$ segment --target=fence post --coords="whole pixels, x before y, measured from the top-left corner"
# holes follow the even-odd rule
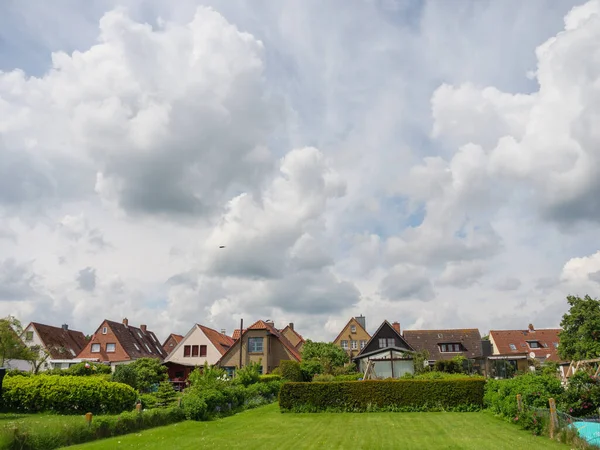
[[[555,400],[552,398],[549,399],[550,417],[550,437],[553,438],[558,427],[558,418],[556,408]]]
[[[85,414],[85,419],[87,422],[89,427],[90,426],[91,426],[93,415],[91,412],[89,412]]]
[[[136,411],[139,413],[141,413],[142,409],[142,405],[141,403],[137,403],[136,406]]]
[[[517,400],[517,404],[519,413],[521,413],[523,410],[522,398],[521,394],[517,394],[516,396]]]

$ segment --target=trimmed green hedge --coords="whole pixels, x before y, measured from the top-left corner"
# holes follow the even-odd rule
[[[117,436],[142,430],[175,423],[185,420],[183,409],[176,407],[139,412],[126,412],[116,416],[94,416],[90,427],[83,416],[76,422],[66,421],[63,426],[57,427],[40,426],[34,422],[26,422],[0,428],[0,448],[5,449],[34,450],[50,450],[110,437]]]
[[[30,377],[11,377],[5,378],[3,383],[2,410],[32,413],[44,411],[51,411],[63,414],[84,414],[88,412],[104,414],[111,413],[120,413],[134,408],[138,393],[132,388],[124,384],[107,381],[98,377],[67,376],[49,375],[39,375]]]
[[[465,378],[446,380],[395,380],[373,381],[337,382],[287,383],[282,386],[279,396],[280,410],[287,411],[316,412],[329,410],[348,411],[391,410],[413,410],[417,411],[434,410],[475,410],[482,407],[483,402],[485,379]]]

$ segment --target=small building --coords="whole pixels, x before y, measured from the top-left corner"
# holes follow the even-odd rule
[[[358,355],[353,359],[359,370],[364,373],[370,360],[373,366],[375,375],[378,379],[396,378],[402,377],[406,373],[414,374],[414,365],[412,355],[414,352],[412,348],[406,341],[400,333],[400,326],[397,321],[392,325],[386,319],[365,345]]]
[[[233,344],[234,340],[230,337],[211,328],[199,324],[195,324],[186,335],[165,358],[164,363],[168,368],[169,379],[174,383],[180,387],[184,384],[192,370],[197,367],[202,367],[206,363],[213,365],[217,364],[220,359]]]
[[[68,325],[64,324],[60,327],[52,326],[34,322],[30,322],[22,333],[21,338],[26,346],[36,349],[39,353],[39,357],[36,363],[38,365],[37,370],[42,371],[55,368],[65,369],[81,361],[75,358],[83,349],[87,343],[86,337],[82,332],[69,329]]]
[[[404,330],[403,336],[413,349],[418,352],[427,351],[429,355],[429,363],[433,366],[437,360],[450,360],[457,356],[461,356],[465,358],[468,364],[470,371],[477,372],[481,372],[484,361],[481,336],[478,329],[436,329],[432,330]]]
[[[359,354],[363,350],[367,343],[371,339],[371,335],[366,331],[366,319],[363,315],[355,317],[352,317],[342,329],[338,335],[333,341],[334,344],[342,347],[348,354],[351,360]]]
[[[505,378],[513,376],[517,372],[529,372],[529,360],[535,359],[541,364],[548,362],[554,362],[564,365],[568,365],[558,356],[559,336],[561,329],[537,329],[530,323],[527,330],[491,330],[489,336],[492,349],[492,355],[488,357],[487,363],[489,376],[497,378]]]
[[[301,355],[295,346],[275,327],[273,322],[260,320],[238,333],[238,338],[220,359],[219,366],[225,369],[231,377],[239,366],[243,367],[250,363],[260,363],[260,369],[261,373],[265,374],[269,373],[278,366],[282,360],[290,360],[301,361]]]
[[[301,352],[305,341],[303,337],[294,329],[294,323],[289,323],[285,328],[279,330],[281,334],[289,340],[295,347],[299,352]]]
[[[154,333],[147,329],[146,325],[140,325],[140,328],[129,325],[128,319],[124,318],[121,323],[108,320],[102,322],[87,344],[77,357],[86,360],[93,360],[110,364],[113,369],[118,365],[130,363],[137,359],[149,357],[158,359],[162,361],[167,355]]]
[[[167,337],[167,338],[162,345],[163,348],[167,355],[170,354],[181,340],[183,340],[184,336],[172,333]]]

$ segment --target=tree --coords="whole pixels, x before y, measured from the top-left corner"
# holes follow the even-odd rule
[[[137,388],[140,392],[149,392],[153,385],[158,385],[159,383],[168,379],[167,372],[167,368],[161,364],[160,360],[153,358],[141,358],[134,361],[131,365],[136,374]]]
[[[332,343],[318,342],[314,342],[310,340],[306,340],[302,349],[302,361],[318,361],[321,365],[323,369],[321,373],[330,373],[334,367],[340,367],[349,362],[349,358],[346,352],[340,347]]]
[[[23,344],[20,337],[23,331],[20,321],[12,316],[7,316],[7,317],[0,319],[0,367],[2,367],[11,360],[18,359],[32,361],[36,356],[33,351]]]
[[[427,349],[421,351],[415,352],[413,355],[414,371],[416,375],[426,372],[430,371],[429,360],[430,355]]]
[[[111,381],[123,383],[128,385],[137,390],[137,375],[135,370],[131,364],[125,364],[123,365],[118,365],[115,370],[111,377]]]
[[[600,357],[600,301],[591,298],[588,294],[583,298],[572,296],[568,296],[567,301],[570,306],[569,312],[564,314],[561,323],[562,330],[559,334],[560,344],[558,348],[558,352],[561,358],[565,360],[577,360],[597,358]]]
[[[39,345],[35,345],[30,347],[30,355],[29,362],[32,367],[32,371],[34,374],[38,374],[41,368],[44,366],[51,355],[43,346]]]

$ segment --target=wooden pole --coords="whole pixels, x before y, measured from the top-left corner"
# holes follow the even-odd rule
[[[518,411],[521,412],[523,411],[522,397],[521,394],[517,394],[516,397],[517,399]]]
[[[239,338],[240,344],[239,366],[240,370],[242,367],[243,362],[242,359],[242,350],[243,348],[242,343],[243,325],[243,317],[240,322],[240,334]]]
[[[550,417],[550,437],[553,439],[558,428],[558,417],[557,415],[555,399],[551,398],[549,399]]]
[[[85,419],[87,422],[89,427],[90,426],[91,426],[93,415],[91,412],[89,412],[85,414]]]

